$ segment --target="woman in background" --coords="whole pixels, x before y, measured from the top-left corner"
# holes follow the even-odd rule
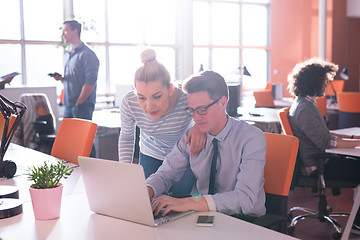
[[[332,81],[339,67],[333,63],[317,58],[312,58],[295,66],[292,72],[288,77],[288,87],[289,91],[292,95],[296,96],[289,111],[289,118],[290,124],[295,136],[299,138],[299,155],[301,162],[300,167],[303,175],[317,176],[317,169],[316,160],[310,157],[314,154],[322,153],[329,148],[352,148],[360,146],[360,136],[350,136],[337,134],[329,131],[328,127],[317,106],[315,99],[324,96],[326,87],[328,81]],[[326,163],[324,169],[324,175],[325,179],[342,180],[360,183],[360,161],[349,159],[335,160],[337,159],[329,159]],[[355,222],[354,227],[360,230],[360,217],[358,212]]]
[[[182,90],[176,87],[171,83],[169,72],[162,64],[157,61],[155,51],[147,48],[141,55],[141,59],[144,65],[136,71],[134,82],[135,90],[126,94],[122,101],[121,108],[121,130],[119,140],[119,160],[123,162],[132,162],[133,158],[136,126],[140,128],[140,144],[139,162],[143,166],[146,178],[157,171],[165,157],[172,149],[182,135],[186,133],[189,128],[192,128],[188,133],[187,143],[191,143],[191,154],[195,155],[204,147],[206,139],[206,135],[200,132],[196,125],[193,127],[192,117],[186,114],[185,109],[187,106],[187,95]],[[189,169],[180,181],[170,190],[173,195],[186,195],[190,193],[194,183],[195,178],[189,167]]]

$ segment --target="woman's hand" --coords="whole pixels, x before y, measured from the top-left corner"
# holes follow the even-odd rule
[[[197,154],[204,148],[206,141],[206,134],[201,132],[198,126],[196,125],[194,125],[187,136],[185,144],[188,144],[190,141],[190,155],[193,156]]]

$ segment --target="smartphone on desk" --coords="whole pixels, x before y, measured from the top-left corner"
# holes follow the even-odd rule
[[[196,223],[197,226],[204,226],[209,227],[213,226],[214,218],[214,216],[206,215],[199,215]]]

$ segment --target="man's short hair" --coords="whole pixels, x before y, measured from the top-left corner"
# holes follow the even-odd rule
[[[196,92],[205,91],[209,94],[210,98],[214,100],[224,96],[228,99],[229,94],[228,91],[228,87],[223,77],[219,74],[213,71],[205,71],[198,74],[193,75],[186,79],[184,84],[183,85],[183,91],[189,94],[196,93]]]
[[[76,29],[78,32],[78,36],[80,37],[82,25],[78,21],[74,20],[67,20],[62,24],[69,24],[69,25],[72,30]]]

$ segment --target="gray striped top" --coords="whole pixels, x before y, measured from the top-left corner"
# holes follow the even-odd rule
[[[140,151],[144,154],[155,158],[161,160],[170,152],[175,144],[186,131],[189,127],[193,125],[192,117],[187,115],[185,111],[184,111],[187,106],[187,95],[179,89],[175,89],[180,93],[178,99],[173,109],[169,113],[157,120],[152,120],[141,108],[134,90],[126,94],[122,101],[121,108],[121,130],[118,144],[119,156],[119,160],[125,162],[132,162],[134,149],[135,135],[135,130],[136,124],[140,129]]]

